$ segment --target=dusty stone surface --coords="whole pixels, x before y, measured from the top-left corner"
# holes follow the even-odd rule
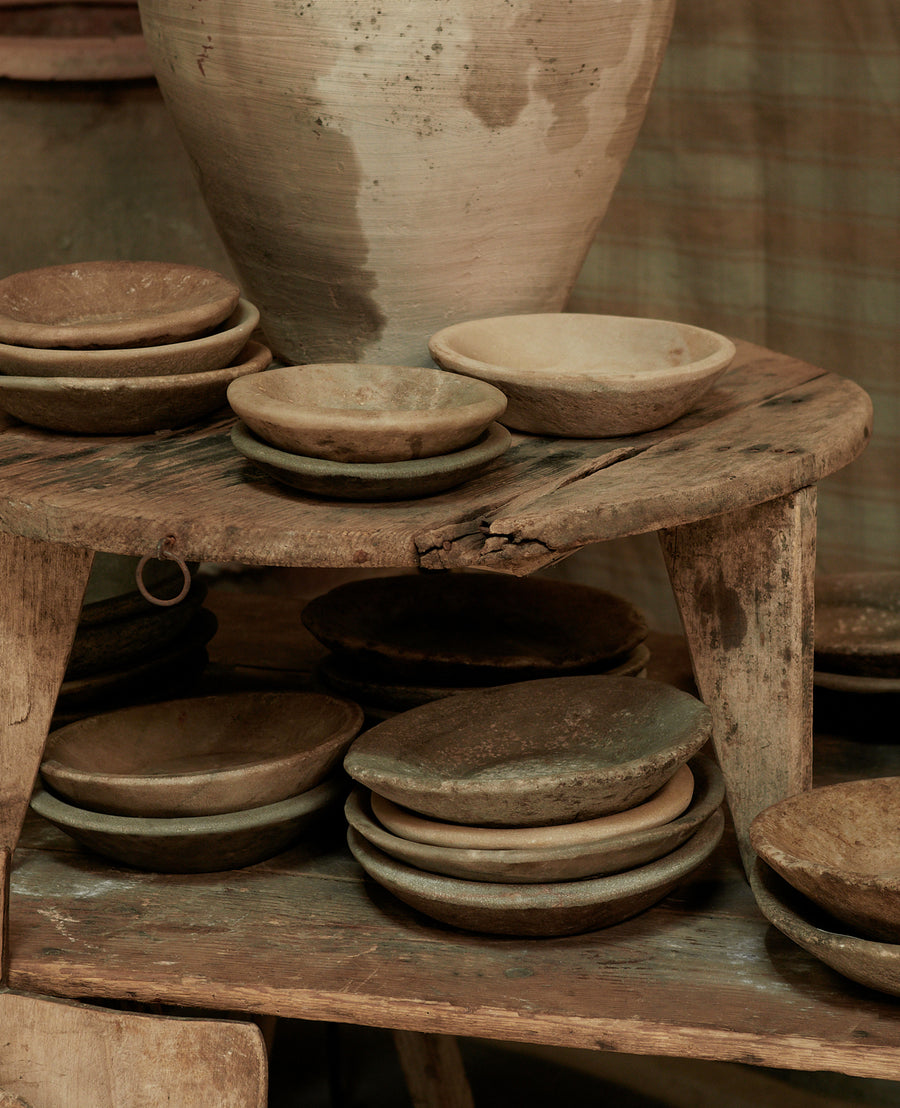
[[[588,843],[542,847],[476,848],[446,846],[418,842],[393,833],[373,816],[371,803],[365,790],[355,789],[344,806],[348,822],[375,847],[407,864],[426,871],[469,880],[509,883],[534,883],[572,880],[620,872],[648,863],[682,845],[723,801],[724,785],[720,772],[712,761],[698,756],[689,764],[695,781],[690,805],[682,814],[661,825],[623,833]]]
[[[892,571],[819,575],[816,579],[815,641],[815,668],[829,674],[842,674],[862,677],[900,679],[900,573]]]
[[[684,845],[663,858],[621,874],[573,881],[521,885],[464,880],[428,873],[405,864],[376,849],[352,827],[348,832],[349,847],[369,876],[409,906],[437,920],[467,930],[521,936],[559,936],[603,928],[632,917],[660,900],[709,856],[721,840],[725,816],[717,810]]]
[[[212,371],[228,367],[247,345],[259,321],[259,310],[242,298],[234,311],[222,325],[211,333],[197,338],[156,346],[85,350],[26,347],[0,343],[0,373],[12,376],[110,378],[179,375]]]
[[[345,769],[358,783],[418,813],[457,824],[521,827],[568,823],[622,811],[640,804],[661,788],[678,767],[699,751],[711,734],[710,711],[696,698],[656,681],[600,675],[550,678],[461,693],[399,714],[362,734],[345,757]]]
[[[726,370],[736,354],[731,340],[699,327],[659,320],[569,313],[545,313],[467,321],[441,330],[428,341],[432,357],[442,367],[493,383],[507,394],[509,402],[503,422],[520,431],[568,437],[599,438],[640,433],[662,427],[688,412]]]
[[[246,692],[137,706],[78,721],[54,732],[41,766],[42,777],[58,794],[90,810],[126,816],[200,816],[238,811],[278,802],[314,787],[333,771],[362,725],[362,711],[352,702],[314,692]]]
[[[236,364],[217,370],[198,373],[122,378],[57,378],[0,376],[0,408],[26,423],[53,430],[87,434],[141,434],[168,428],[185,426],[226,405],[227,386],[238,376],[263,370],[271,363],[271,352],[259,343],[251,341],[243,349]]]
[[[472,686],[581,672],[590,668],[609,668],[624,661],[648,634],[644,615],[626,599],[586,585],[541,578],[478,573],[445,573],[380,577],[343,584],[312,600],[300,615],[305,627],[333,652],[342,666],[367,675],[371,683]]]
[[[12,274],[0,280],[0,340],[8,344],[34,347],[103,348],[158,345],[203,335],[225,321],[237,305],[241,291],[228,277],[199,267],[165,262],[137,262],[113,260],[57,265]]]
[[[392,462],[442,455],[470,445],[507,408],[504,393],[486,383],[423,367],[385,366],[358,364],[320,364],[274,368],[252,378],[241,379],[229,386],[228,399],[232,408],[257,436],[276,447],[292,453],[350,463]]]
[[[750,842],[754,849],[779,875],[815,903],[862,936],[900,943],[900,778],[892,777],[847,782],[803,792],[773,805],[755,818],[750,827]]]

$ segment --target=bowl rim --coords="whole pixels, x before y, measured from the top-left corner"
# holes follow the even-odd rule
[[[231,812],[205,816],[143,817],[114,815],[96,812],[67,803],[47,789],[38,786],[31,800],[31,807],[39,815],[63,829],[71,827],[77,832],[83,832],[151,838],[172,838],[189,835],[225,834],[262,828],[284,820],[298,818],[324,807],[341,796],[346,786],[344,775],[337,773],[310,789],[276,803]]]
[[[522,387],[541,387],[548,381],[556,390],[564,390],[569,383],[583,385],[588,380],[613,386],[623,382],[631,393],[645,387],[656,389],[661,382],[673,384],[687,380],[700,379],[709,374],[723,372],[735,357],[736,348],[732,340],[710,329],[678,321],[597,313],[549,312],[545,313],[525,313],[460,321],[435,332],[428,340],[429,351],[437,364],[456,372],[509,383]],[[665,366],[633,372],[609,374],[598,369],[562,375],[555,366],[533,368],[508,366],[475,358],[461,353],[452,346],[452,338],[466,329],[479,325],[501,322],[513,324],[526,320],[574,319],[613,320],[635,325],[673,328],[713,341],[713,350],[704,358],[678,366]]]

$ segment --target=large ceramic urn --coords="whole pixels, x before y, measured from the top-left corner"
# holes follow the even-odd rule
[[[276,356],[288,362],[341,361],[428,364],[428,334],[456,320],[500,314],[562,309],[636,137],[670,29],[674,0],[199,0],[139,0],[144,30],[156,76],[198,175],[202,193],[250,299],[259,305],[265,332]]]

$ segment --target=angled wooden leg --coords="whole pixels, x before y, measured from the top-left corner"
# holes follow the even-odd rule
[[[687,637],[698,688],[714,719],[713,741],[726,781],[728,799],[746,869],[753,857],[747,832],[754,816],[778,800],[810,787],[812,756],[812,677],[816,494],[814,486],[760,505],[661,532],[662,547]]]
[[[0,898],[5,914],[8,898],[10,860],[24,820],[77,625],[83,597],[93,559],[93,552],[0,533],[0,586],[4,600],[0,608],[0,867]],[[6,966],[7,953],[5,941],[0,952],[0,966]]]
[[[456,1038],[450,1035],[394,1030],[393,1037],[414,1108],[473,1108],[474,1103]]]

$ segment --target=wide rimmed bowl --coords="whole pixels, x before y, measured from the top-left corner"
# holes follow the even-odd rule
[[[363,711],[352,702],[315,692],[238,692],[127,708],[80,720],[56,731],[50,736],[40,770],[46,784],[66,799],[97,812],[131,816],[169,817],[209,815],[268,805],[313,788],[334,770],[363,723]]]
[[[543,847],[494,848],[458,847],[418,842],[393,833],[374,817],[369,797],[365,790],[355,789],[345,804],[345,814],[350,825],[377,848],[407,864],[426,871],[469,880],[509,883],[535,883],[578,879],[620,872],[646,864],[680,847],[721,804],[724,797],[724,783],[721,772],[711,760],[699,756],[691,761],[694,789],[689,805],[681,814],[657,826],[628,831],[587,842]]]
[[[815,586],[815,667],[829,676],[840,674],[873,678],[900,679],[900,573],[892,570],[817,575]]]
[[[784,879],[833,916],[865,936],[900,943],[900,776],[851,781],[817,788],[788,797],[763,811],[750,823],[750,842],[756,852]]]
[[[130,817],[93,812],[67,803],[42,788],[36,791],[30,804],[33,810],[93,852],[139,869],[163,873],[206,873],[238,868],[259,862],[285,850],[301,839],[307,826],[344,798],[346,785],[342,775],[327,780],[308,791],[277,803],[243,811],[204,816],[168,818]]]
[[[450,453],[472,443],[506,410],[506,395],[487,383],[429,368],[343,363],[278,367],[253,377],[233,382],[228,391],[228,401],[235,412],[258,437],[278,448],[296,454],[347,463],[372,463],[402,461]]]
[[[405,574],[347,582],[309,601],[300,615],[305,627],[340,658],[340,664],[367,672],[370,678],[404,685],[473,686],[609,668],[624,661],[648,635],[644,615],[626,599],[590,586],[538,577],[519,578],[493,573],[448,573],[440,574]]]
[[[433,359],[441,367],[493,383],[509,397],[503,422],[509,427],[536,434],[592,438],[635,434],[664,426],[689,411],[727,369],[736,351],[731,340],[700,327],[662,320],[572,313],[542,313],[496,317],[458,323],[434,333],[428,344]]]
[[[270,350],[252,340],[245,347],[236,363],[223,369],[196,373],[134,378],[47,378],[0,376],[0,408],[26,423],[56,431],[83,434],[140,434],[188,425],[225,406],[228,385],[236,378],[266,369],[271,360]]]
[[[231,432],[231,440],[236,449],[266,475],[281,484],[323,498],[370,501],[415,499],[452,489],[476,477],[505,452],[511,441],[510,433],[498,423],[493,423],[471,445],[447,454],[404,461],[373,463],[345,463],[293,454],[276,448],[262,441],[238,420]]]
[[[196,266],[173,263],[116,260],[69,263],[14,273],[0,280],[0,342],[30,347],[105,348],[157,345],[194,337],[217,327],[233,312],[241,295],[238,286],[224,275]]]
[[[190,374],[218,370],[232,364],[248,343],[259,322],[259,310],[247,300],[241,299],[234,310],[221,326],[206,335],[164,345],[124,348],[77,350],[58,348],[33,348],[0,343],[0,373],[11,376],[42,377],[130,378]]]
[[[792,941],[835,971],[856,982],[885,993],[900,996],[900,944],[876,941],[851,934],[842,933],[836,920],[809,900],[782,878],[761,859],[757,858],[749,874],[751,886],[759,909],[769,922]]]
[[[576,822],[635,807],[657,792],[682,764],[698,753],[711,734],[711,718],[708,708],[693,696],[657,681],[600,675],[550,678],[464,692],[417,707],[379,724],[357,738],[344,760],[345,769],[354,780],[393,802],[438,820],[487,827],[523,827]]]
[[[357,665],[353,656],[331,653],[318,663],[318,674],[323,683],[332,691],[355,700],[367,710],[375,709],[390,712],[404,711],[432,701],[470,690],[472,686],[421,685],[404,684],[384,679]],[[646,667],[650,658],[650,650],[641,643],[620,663],[607,669],[599,663],[596,672],[611,676],[625,676],[646,677]],[[514,671],[506,676],[509,681],[517,680],[518,676]],[[496,684],[503,683],[502,679],[497,679]]]
[[[405,904],[436,920],[466,930],[515,936],[547,937],[569,935],[606,927],[630,918],[657,903],[711,855],[721,839],[725,818],[719,809],[681,847],[662,858],[623,873],[575,881],[527,884],[512,884],[463,880],[430,873],[407,865],[377,849],[352,827],[347,832],[351,851],[367,874]]]

